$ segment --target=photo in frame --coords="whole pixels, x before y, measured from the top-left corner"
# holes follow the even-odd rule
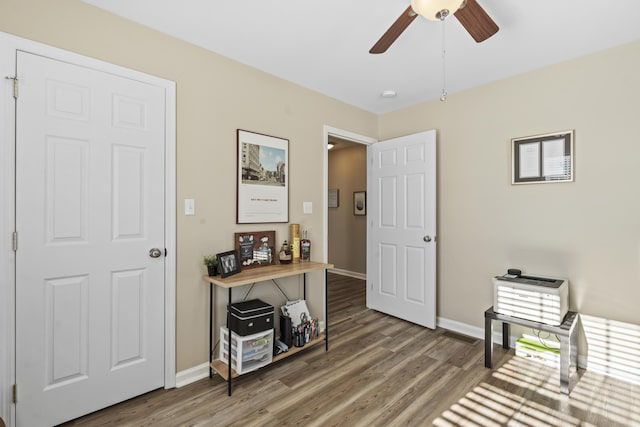
[[[223,278],[239,273],[241,270],[237,252],[238,251],[234,250],[223,252],[216,255],[218,262],[218,271],[221,277]]]
[[[338,208],[339,206],[339,189],[328,189],[328,208]]]
[[[289,219],[289,208],[288,203],[289,189],[288,140],[280,138],[238,129],[237,134],[237,192],[236,223],[240,224],[249,223],[287,223]]]
[[[572,182],[574,166],[573,161],[573,130],[560,132],[512,139],[512,184],[548,183],[559,182]]]
[[[354,215],[359,216],[366,216],[366,192],[364,191],[353,192],[353,211]]]
[[[275,260],[275,231],[244,232],[234,233],[235,248],[238,253],[239,260],[241,269],[260,267],[274,264]]]

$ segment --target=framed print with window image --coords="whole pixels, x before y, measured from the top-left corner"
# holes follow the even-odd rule
[[[512,184],[567,182],[572,182],[574,178],[573,145],[574,130],[512,139]]]

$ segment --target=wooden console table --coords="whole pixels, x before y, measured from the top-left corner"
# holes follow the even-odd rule
[[[284,293],[277,283],[276,279],[299,275],[303,274],[303,298],[306,299],[306,273],[317,271],[325,271],[325,332],[318,338],[308,343],[303,347],[291,347],[288,352],[282,353],[273,358],[273,362],[280,360],[323,341],[325,342],[325,351],[328,351],[328,325],[327,288],[327,269],[334,268],[333,264],[313,262],[300,262],[289,264],[277,264],[245,270],[237,274],[224,278],[217,276],[203,276],[204,281],[210,284],[209,361],[209,376],[212,377],[214,371],[227,381],[229,397],[232,393],[232,379],[239,375],[232,368],[230,359],[227,364],[219,360],[213,361],[214,301],[214,285],[228,290],[228,298],[227,307],[232,303],[232,288],[248,285],[254,286],[258,283],[271,281],[286,298]],[[227,328],[229,328],[229,313],[227,309]],[[249,294],[252,288],[245,294],[245,297]],[[232,351],[228,351],[229,359]]]
[[[493,352],[492,333],[492,321],[497,320],[502,322],[502,345],[505,350],[510,348],[509,338],[510,336],[509,328],[510,324],[514,324],[556,334],[560,337],[560,390],[562,394],[570,394],[569,384],[570,374],[577,371],[577,330],[576,326],[578,317],[578,313],[571,311],[567,312],[562,323],[557,326],[540,323],[494,312],[493,307],[491,307],[484,312],[485,322],[485,367],[492,368],[492,356]]]

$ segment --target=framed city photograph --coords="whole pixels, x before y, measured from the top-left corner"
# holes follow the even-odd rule
[[[573,172],[574,168],[573,159],[573,130],[562,132],[512,139],[512,184],[567,182],[573,181]]]
[[[269,231],[247,232],[234,233],[235,248],[238,253],[239,260],[241,269],[260,267],[274,264],[275,258],[275,230]]]
[[[353,211],[354,215],[359,216],[366,216],[366,192],[364,191],[353,192]]]
[[[288,199],[289,191],[288,150],[289,140],[238,129],[237,134],[237,196],[236,223],[285,223],[289,222]]]
[[[218,270],[222,278],[224,278],[238,273],[241,271],[237,253],[236,249],[227,252],[219,253],[216,255],[218,262]]]

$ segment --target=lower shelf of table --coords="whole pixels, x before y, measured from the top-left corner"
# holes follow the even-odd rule
[[[290,347],[288,351],[274,356],[271,363],[273,363],[286,358],[294,355],[318,344],[324,343],[326,338],[324,333],[321,333],[318,338],[308,342],[302,347],[296,347],[294,346]],[[228,378],[228,365],[220,360],[216,360],[211,363],[211,368],[217,373],[224,379],[227,380]],[[236,378],[240,376],[236,371],[232,369],[231,373],[232,378]],[[249,373],[255,371],[250,371]]]

